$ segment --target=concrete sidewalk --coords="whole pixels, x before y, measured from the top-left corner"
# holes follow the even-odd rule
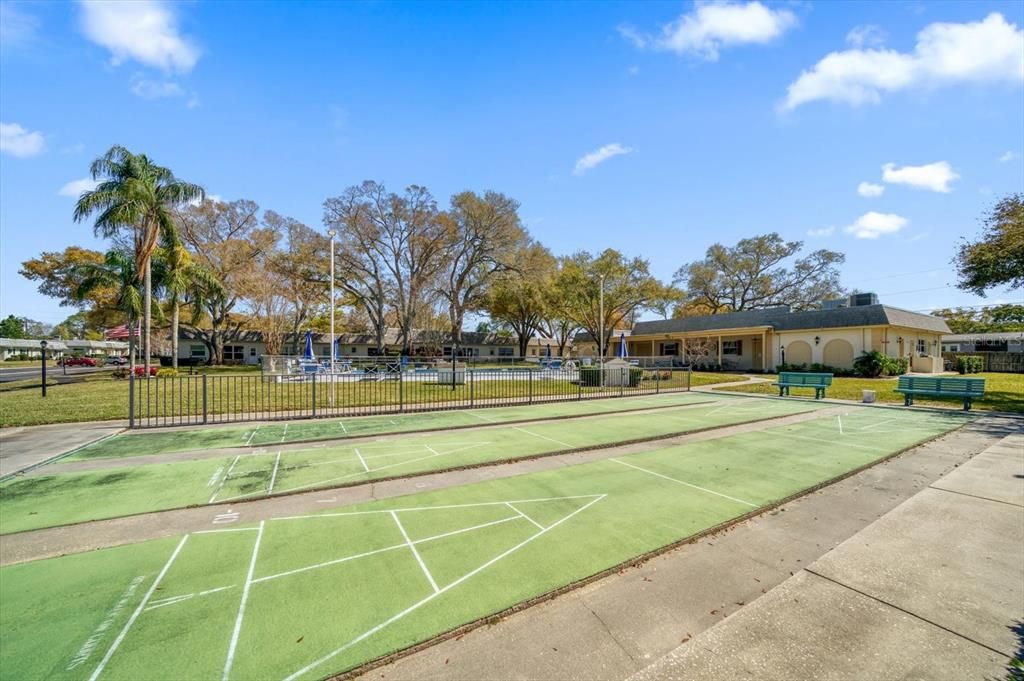
[[[99,439],[123,430],[128,423],[116,421],[71,423],[34,426],[0,428],[0,478],[32,467],[67,452]]]
[[[424,679],[477,681],[481,679],[579,679],[617,681],[639,671],[716,624],[730,622],[809,565],[975,455],[1021,427],[1019,420],[986,417],[971,425],[725,531],[655,557],[636,569],[629,569],[460,636],[423,649],[387,665],[367,671],[359,678],[366,681]],[[740,675],[723,660],[723,678]],[[994,659],[1007,660],[993,652]]]
[[[931,485],[735,615],[708,630],[632,677],[630,681],[757,678],[762,679],[1008,679],[1008,665],[1024,651],[1024,435],[1011,435]]]

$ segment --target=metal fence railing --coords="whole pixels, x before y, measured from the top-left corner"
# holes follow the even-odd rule
[[[224,423],[260,420],[290,420],[493,407],[630,396],[691,389],[690,367],[647,368],[635,365],[545,366],[490,368],[472,363],[438,364],[429,368],[401,367],[397,362],[332,373],[317,370],[291,374],[210,374],[129,378],[129,426],[135,428]]]

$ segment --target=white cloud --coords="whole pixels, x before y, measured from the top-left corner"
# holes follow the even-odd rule
[[[36,40],[40,22],[36,17],[30,14],[20,11],[13,2],[0,2],[0,44],[4,47],[19,47],[29,45]]]
[[[19,158],[26,158],[38,155],[45,150],[45,140],[43,134],[37,131],[30,131],[15,123],[0,123],[0,151]]]
[[[225,201],[224,200],[221,195],[207,193],[205,196],[205,202],[221,203]],[[190,206],[200,206],[203,202],[198,199],[194,199],[188,202]]]
[[[909,223],[907,219],[895,214],[870,211],[861,216],[852,224],[845,228],[846,232],[860,239],[878,239],[881,235],[897,233]]]
[[[199,50],[190,40],[179,34],[176,17],[168,5],[157,0],[136,0],[132,2],[123,2],[116,0],[79,0],[82,11],[82,28],[87,38],[109,50],[115,65],[131,60],[169,72],[189,72],[199,59]]]
[[[880,102],[882,94],[913,88],[933,88],[969,82],[1019,82],[1024,80],[1024,31],[1008,21],[999,13],[991,13],[982,21],[966,23],[932,23],[919,32],[913,53],[905,53],[890,49],[852,49],[828,54],[809,71],[805,71],[789,86],[781,110],[788,111],[815,100],[829,100],[855,105]]]
[[[835,231],[835,226],[829,226],[822,228],[812,228],[807,231],[808,236],[813,237],[824,237],[831,236]]]
[[[999,162],[1008,162],[1019,159],[1021,157],[1018,153],[1011,150],[1008,150],[998,158]]]
[[[631,154],[635,150],[617,143],[613,143],[604,146],[583,156],[576,162],[573,173],[576,175],[580,175],[614,157],[620,155]]]
[[[631,76],[635,76],[639,74],[641,69],[637,66],[630,66],[627,71],[627,73]]]
[[[148,100],[173,97],[182,97],[186,95],[186,91],[177,83],[172,81],[154,81],[139,77],[135,77],[132,82],[131,89],[134,94],[144,99]]]
[[[777,38],[797,23],[796,15],[785,9],[773,10],[757,1],[741,3],[722,0],[710,2],[697,2],[693,11],[662,27],[660,34],[655,36],[646,35],[629,26],[619,26],[619,33],[640,49],[650,47],[654,49],[675,52],[679,54],[693,54],[710,61],[717,60],[721,48],[744,44],[766,44]]]
[[[857,188],[857,192],[861,197],[873,198],[881,196],[885,190],[885,186],[868,182],[860,182]]]
[[[883,44],[887,37],[885,32],[879,26],[873,25],[858,25],[849,31],[846,37],[846,42],[856,48],[861,48],[866,45],[871,46],[877,46]]]
[[[58,191],[58,195],[77,199],[83,192],[90,191],[96,188],[99,183],[91,178],[83,178],[68,182]]]
[[[953,191],[949,184],[960,177],[945,160],[920,166],[905,166],[899,169],[892,163],[887,163],[882,166],[883,174],[883,181],[893,184],[904,184],[912,187],[926,189],[937,192],[946,193]]]

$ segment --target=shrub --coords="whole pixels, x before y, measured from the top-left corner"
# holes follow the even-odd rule
[[[119,367],[114,369],[111,374],[113,379],[118,380],[126,379],[129,375],[129,371],[127,367]]]
[[[874,350],[869,352],[865,352],[859,357],[854,360],[854,371],[860,376],[870,378],[875,378],[880,376],[887,370],[889,362],[889,358],[877,350]]]
[[[961,374],[979,373],[983,371],[984,367],[984,362],[983,357],[971,355],[956,355],[956,370]]]
[[[161,368],[156,371],[155,375],[159,377],[172,377],[177,376],[179,372],[175,369],[171,368]],[[151,370],[155,367],[151,367]]]
[[[145,366],[136,366],[134,370],[135,377],[145,377]],[[158,369],[156,366],[150,366],[149,376],[156,376]]]
[[[887,358],[888,360],[886,366],[886,374],[890,376],[897,376],[905,374],[909,371],[910,360],[904,356],[899,358]]]

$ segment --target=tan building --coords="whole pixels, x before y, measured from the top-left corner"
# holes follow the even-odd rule
[[[880,304],[856,305],[853,296],[849,306],[802,312],[791,312],[786,308],[773,308],[660,321],[638,322],[627,339],[630,356],[670,356],[699,363],[717,364],[728,370],[771,371],[779,364],[803,365],[820,364],[838,368],[851,368],[854,360],[864,352],[876,350],[894,358],[908,358],[912,372],[937,373],[943,370],[941,340],[950,331],[944,319]]]

